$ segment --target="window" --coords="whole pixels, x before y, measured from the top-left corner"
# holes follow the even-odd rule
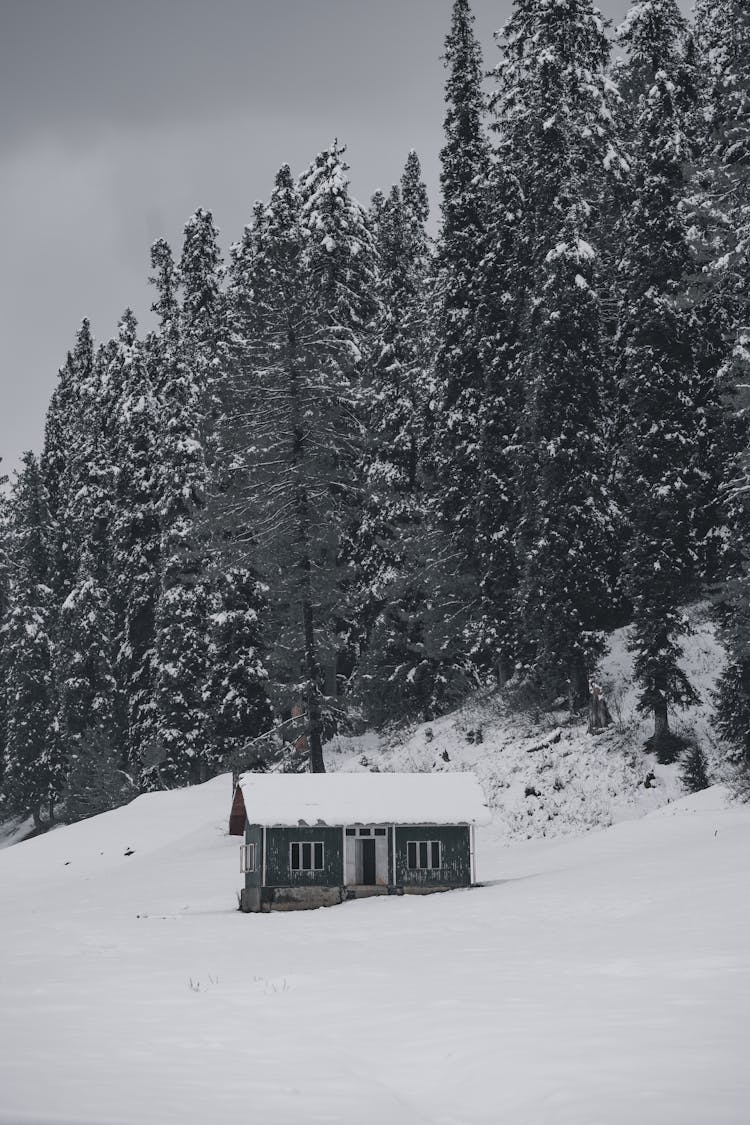
[[[240,849],[241,855],[241,868],[240,866],[241,873],[255,872],[257,869],[257,847],[255,843],[242,845]]]
[[[354,828],[348,828],[344,831],[346,831],[346,836],[348,837],[352,837],[356,836],[356,829]]]
[[[374,836],[382,836],[380,837],[386,836],[386,828],[374,828]]]
[[[319,871],[324,869],[324,845],[320,842],[292,842],[290,846],[290,870],[295,871]]]
[[[441,843],[437,841],[407,841],[407,867],[411,870],[435,870],[441,868]]]

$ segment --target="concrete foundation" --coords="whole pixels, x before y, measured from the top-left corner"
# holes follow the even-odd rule
[[[255,887],[241,890],[240,909],[244,912],[266,912],[284,910],[297,910],[314,909],[336,905],[343,901],[343,888],[335,887]]]
[[[343,887],[253,887],[240,890],[240,909],[246,913],[316,909],[336,905],[348,900],[387,895],[401,895],[405,894],[422,895],[440,893],[454,889],[460,889],[458,885],[408,886],[393,886],[352,885]]]
[[[344,899],[352,899],[367,898],[376,896],[387,895],[393,892],[393,888],[383,885],[350,885],[343,888]]]

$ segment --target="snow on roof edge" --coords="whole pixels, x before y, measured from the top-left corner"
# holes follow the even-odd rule
[[[242,774],[239,780],[249,823],[269,827],[321,826],[334,827],[361,824],[487,825],[490,821],[490,811],[476,776],[471,772],[405,773],[352,773],[336,772],[328,774]]]

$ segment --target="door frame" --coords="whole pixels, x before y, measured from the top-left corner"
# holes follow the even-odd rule
[[[368,885],[387,886],[390,882],[390,873],[389,850],[393,836],[392,826],[376,825],[355,825],[342,828],[344,883],[350,886],[364,886]],[[360,881],[363,875],[361,861],[361,850],[356,846],[361,839],[372,839],[375,844],[375,884],[364,884]]]

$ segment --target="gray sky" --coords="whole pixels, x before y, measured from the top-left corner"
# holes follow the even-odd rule
[[[198,205],[212,209],[226,247],[239,238],[255,199],[267,197],[277,168],[286,161],[298,172],[335,136],[347,144],[354,193],[363,200],[396,180],[410,147],[419,151],[435,208],[443,110],[441,52],[450,17],[450,0],[0,0],[0,198],[2,202],[2,254],[0,258],[0,451],[6,471],[14,466],[22,449],[40,446],[47,400],[81,319],[89,315],[96,339],[109,338],[128,303],[145,322],[150,301],[147,284],[149,245],[164,234],[178,252],[182,225]],[[498,58],[492,35],[507,17],[511,0],[473,0],[488,67]],[[628,0],[605,0],[605,14],[619,20]]]

